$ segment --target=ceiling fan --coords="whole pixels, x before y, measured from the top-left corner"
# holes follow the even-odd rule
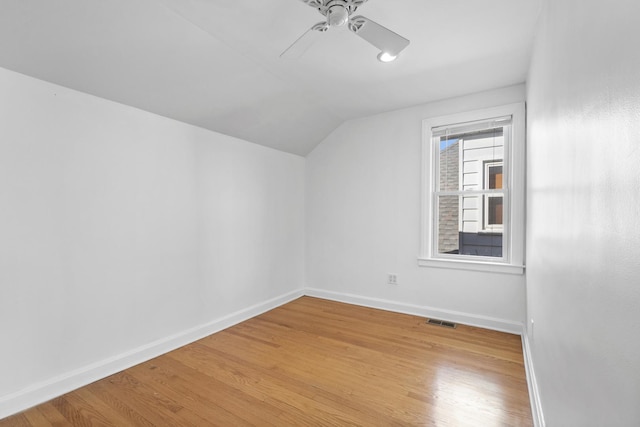
[[[315,42],[318,36],[333,27],[347,26],[349,30],[362,38],[380,50],[378,59],[383,62],[391,62],[409,45],[410,41],[381,25],[363,16],[351,16],[368,0],[299,0],[318,10],[327,19],[314,25],[281,54],[281,58],[298,58]]]

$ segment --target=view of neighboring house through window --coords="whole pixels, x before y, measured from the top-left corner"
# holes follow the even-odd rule
[[[505,120],[501,126],[497,126],[490,129],[472,130],[450,135],[446,130],[443,136],[434,136],[434,143],[437,147],[438,167],[438,186],[435,192],[437,208],[438,238],[438,254],[456,254],[491,257],[502,257],[503,240],[504,194],[502,185],[503,175]],[[483,123],[479,127],[486,128],[487,124]]]
[[[524,199],[524,107],[521,103],[502,107],[425,120],[425,128],[423,176],[424,184],[423,229],[420,265],[459,268],[473,268],[458,263],[471,262],[477,270],[479,264],[492,265],[491,269],[502,268],[505,272],[521,273],[523,269]]]

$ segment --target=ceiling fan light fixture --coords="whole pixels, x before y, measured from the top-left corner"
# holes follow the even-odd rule
[[[383,51],[379,53],[377,57],[380,62],[387,63],[392,62],[397,59],[398,55],[395,55],[388,52]]]
[[[327,22],[330,26],[335,27],[344,25],[348,22],[349,18],[349,13],[347,9],[343,5],[339,4],[340,5],[335,5],[330,7],[327,13]]]

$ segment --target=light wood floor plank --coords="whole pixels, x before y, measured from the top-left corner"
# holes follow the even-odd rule
[[[25,416],[29,415],[28,419],[33,426],[37,426],[46,425],[42,420],[37,414],[33,415],[37,418],[33,421],[31,421],[31,417],[33,412],[39,412],[52,426],[57,427],[62,426],[66,426],[71,425],[62,414],[53,406],[52,402],[48,402],[43,404],[29,410],[25,412]]]
[[[460,325],[456,330],[427,325],[424,318],[339,303],[310,297],[302,298],[172,352],[0,421],[0,426],[91,426],[106,425],[157,426],[161,425],[210,426],[412,426],[532,426],[520,336]]]
[[[54,420],[50,420],[46,415],[41,412],[39,408],[31,408],[33,409],[24,412],[23,415],[27,420],[29,425],[36,425],[42,427],[52,427],[56,424],[60,425],[58,424],[65,422],[63,418],[58,418]]]

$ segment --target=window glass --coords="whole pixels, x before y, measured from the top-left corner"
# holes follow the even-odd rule
[[[498,126],[490,129],[470,130],[452,135],[447,133],[434,139],[434,143],[437,147],[438,166],[437,195],[437,224],[438,242],[437,253],[492,257],[502,257],[503,239],[503,174],[504,142],[505,126]]]

